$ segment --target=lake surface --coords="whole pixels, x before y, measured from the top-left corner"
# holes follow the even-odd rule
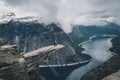
[[[66,80],[80,80],[82,76],[94,68],[95,68],[99,65],[105,62],[112,57],[112,55],[109,51],[109,50],[112,46],[111,39],[114,37],[112,36],[108,35],[110,36],[100,36],[97,38],[98,37],[93,37],[95,38],[88,40],[90,41],[87,41],[80,45],[81,47],[85,49],[82,53],[85,54],[87,54],[91,56],[92,57],[92,61],[86,65],[83,66],[75,70],[68,76]]]

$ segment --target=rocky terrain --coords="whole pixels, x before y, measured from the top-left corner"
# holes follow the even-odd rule
[[[52,45],[56,39],[57,43],[65,45],[65,48],[57,52],[58,59],[57,59],[60,64],[73,62],[76,61],[80,60],[84,60],[87,58],[82,55],[81,56],[77,56],[81,53],[76,52],[74,48],[73,44],[69,37],[64,32],[60,27],[60,25],[56,23],[46,24],[41,22],[37,19],[33,17],[16,18],[14,16],[16,15],[11,14],[2,16],[2,19],[7,18],[11,19],[9,21],[5,21],[4,19],[4,23],[1,23],[0,26],[0,38],[2,38],[5,43],[6,44],[11,45],[16,44],[20,53],[26,53],[37,49],[42,47]],[[49,63],[47,60],[47,63],[52,64],[56,64],[56,55],[51,56],[53,57],[49,57]],[[44,64],[46,63],[46,59],[43,63]],[[4,17],[5,16],[7,17]],[[81,57],[83,58],[80,58]]]
[[[120,70],[104,78],[103,80],[120,80]]]
[[[59,61],[59,64],[69,63],[79,61],[85,60],[91,58],[87,55],[80,54],[83,49],[79,47],[77,45],[83,41],[87,40],[90,36],[107,34],[110,35],[120,35],[119,33],[120,27],[119,29],[118,25],[112,24],[112,23],[108,25],[100,27],[92,26],[78,26],[74,27],[72,32],[69,34],[68,35],[60,28],[61,26],[57,23],[46,24],[41,22],[38,18],[33,17],[15,18],[15,14],[11,13],[6,15],[0,16],[1,21],[0,24],[0,40],[4,41],[4,44],[5,44],[8,45],[12,45],[16,44],[18,46],[17,48],[14,46],[4,46],[0,47],[0,79],[11,80],[30,80],[28,79],[33,80],[37,80],[37,79],[40,74],[38,76],[36,71],[32,71],[28,73],[26,69],[26,64],[22,63],[19,63],[18,57],[19,58],[21,57],[20,53],[25,53],[30,52],[37,49],[42,48],[42,47],[52,45],[55,39],[57,42],[57,43],[61,44],[65,46],[65,48],[61,49],[62,50],[56,52],[56,55],[52,55],[43,61],[41,64],[57,64]],[[85,75],[83,76],[82,80],[102,80],[100,79],[108,80],[112,80],[114,76],[117,79],[115,80],[119,80],[120,58],[120,53],[119,55],[120,49],[120,36],[118,36],[112,40],[113,44],[113,48],[109,49],[114,53],[111,53],[115,56],[113,57],[109,60],[103,64],[96,68],[91,71]],[[3,45],[3,43],[1,43],[0,41],[0,46]],[[18,48],[18,52],[17,50]]]
[[[20,62],[19,59],[20,58],[21,58],[20,54],[17,52],[16,47],[17,46],[4,45],[6,46],[0,46],[0,80],[29,80],[29,76],[27,70],[26,64],[24,62]]]
[[[19,63],[19,58],[21,57],[20,53],[28,53],[32,51],[36,50],[43,47],[53,45],[55,40],[57,41],[57,43],[65,46],[64,48],[60,50],[55,52],[55,55],[48,56],[47,58],[40,63],[41,65],[44,64],[44,65],[49,64],[49,65],[56,64],[63,64],[76,62],[88,59],[89,58],[91,58],[87,55],[80,54],[80,53],[76,51],[73,43],[66,33],[61,29],[59,24],[55,23],[46,24],[39,21],[38,18],[30,17],[19,18],[15,18],[15,14],[11,13],[0,17],[1,20],[0,25],[0,40],[4,42],[2,44],[0,41],[0,45],[7,45],[5,46],[1,46],[0,59],[1,59],[0,62],[0,79],[11,80],[42,80],[40,79],[44,80],[40,74],[39,70],[31,71],[28,72],[27,68],[26,70],[26,63]],[[11,46],[9,45],[13,45],[14,46]],[[1,74],[4,73],[6,74]],[[5,50],[2,50],[3,49]]]
[[[20,62],[18,61],[19,55],[18,56],[17,51],[14,47],[13,49],[14,46],[1,46],[0,49],[0,65],[3,66],[1,65],[5,66],[3,65],[8,65],[16,63]]]
[[[39,73],[39,66],[36,66],[35,65],[39,64],[37,65],[39,65],[40,62],[37,60],[36,59],[37,63],[33,65],[36,67],[34,67],[34,70],[32,65],[31,67],[27,65],[29,65],[29,64],[27,60],[23,55],[18,52],[17,47],[16,45],[1,45],[0,48],[0,80],[45,80],[41,73],[40,71]],[[50,51],[46,52],[48,50],[50,49],[46,48],[48,49],[45,48],[45,49],[41,50],[43,51],[42,52],[40,51],[42,54],[43,52],[45,56],[47,53],[49,54],[49,52]],[[41,56],[39,60],[41,61],[42,57]],[[57,48],[59,49],[59,45]],[[31,64],[33,63],[35,62],[31,62]],[[1,42],[0,42],[1,44],[3,43]],[[51,47],[54,48],[54,46]]]

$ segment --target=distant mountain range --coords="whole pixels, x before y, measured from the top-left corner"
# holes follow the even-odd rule
[[[90,36],[101,35],[105,34],[108,35],[116,35],[120,33],[120,26],[116,24],[112,23],[109,23],[103,26],[86,26],[80,25],[74,26],[71,33],[69,34],[70,36],[73,40],[75,42],[78,44],[79,43],[82,41],[87,40]]]
[[[46,61],[42,63],[44,64],[48,63],[50,64],[54,64],[58,63],[61,64],[74,62],[79,61],[85,60],[87,58],[83,56],[79,56],[80,53],[76,53],[75,48],[74,50],[73,44],[71,40],[65,32],[61,29],[59,24],[55,23],[47,24],[41,22],[39,17],[32,17],[16,18],[14,13],[10,13],[8,14],[4,14],[4,15],[0,17],[0,19],[2,23],[0,25],[0,38],[2,38],[5,44],[16,44],[18,47],[19,52],[24,53],[32,51],[45,46],[53,45],[55,40],[58,42],[56,43],[62,44],[66,47],[57,52],[59,54],[53,55],[54,56],[47,58],[50,60],[44,60]],[[56,57],[57,55],[58,57]],[[57,60],[55,59],[57,58]]]

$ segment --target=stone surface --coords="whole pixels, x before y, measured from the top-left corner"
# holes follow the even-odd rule
[[[19,58],[21,57],[19,53],[18,53],[16,48],[13,46],[12,46],[8,45],[10,46],[6,45],[5,46],[1,46],[0,51],[0,80],[29,80],[29,78],[26,65],[25,62],[19,62]]]
[[[104,80],[120,80],[120,70],[110,75],[103,79]]]

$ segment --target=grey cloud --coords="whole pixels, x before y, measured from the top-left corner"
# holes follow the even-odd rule
[[[25,3],[29,1],[30,0],[4,0],[6,4],[7,3],[9,5],[14,6],[18,6]]]
[[[109,21],[110,18],[110,21],[114,21],[115,23],[120,24],[120,7],[119,9],[120,0],[1,0],[5,3],[5,7],[10,8],[9,10],[10,10],[16,13],[16,15],[24,16],[30,14],[34,14],[43,18],[44,21],[53,22],[58,22],[62,25],[64,30],[68,32],[70,31],[72,23],[73,24],[90,25],[94,25],[98,24],[101,25],[105,23],[103,23],[104,19]],[[103,20],[102,22],[100,21]],[[111,20],[112,19],[114,20]]]

